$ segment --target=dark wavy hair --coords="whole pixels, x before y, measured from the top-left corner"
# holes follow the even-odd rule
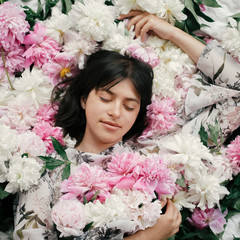
[[[82,99],[87,99],[90,92],[94,89],[98,90],[98,89],[103,88],[110,89],[110,88],[126,78],[132,81],[141,98],[140,110],[136,120],[130,130],[123,136],[123,140],[126,140],[130,138],[136,138],[141,135],[146,126],[146,106],[151,103],[153,76],[153,71],[150,65],[130,56],[123,55],[115,51],[100,50],[88,56],[84,69],[79,71],[78,75],[71,79],[66,80],[58,84],[54,89],[52,93],[52,103],[58,103],[59,107],[55,116],[55,125],[62,127],[64,135],[65,137],[68,133],[71,138],[75,138],[78,145],[81,141],[85,132],[86,122],[85,112],[80,103]],[[59,91],[63,90],[65,85],[65,91],[59,96]]]

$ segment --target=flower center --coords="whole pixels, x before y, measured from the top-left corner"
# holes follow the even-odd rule
[[[64,68],[60,71],[61,78],[62,77],[63,79],[66,75],[66,74],[70,73],[70,68],[68,67]]]

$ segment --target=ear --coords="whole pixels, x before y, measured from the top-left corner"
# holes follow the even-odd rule
[[[86,98],[82,97],[81,100],[81,102],[80,102],[83,109],[85,110],[86,104]]]

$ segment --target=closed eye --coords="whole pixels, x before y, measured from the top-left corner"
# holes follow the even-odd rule
[[[100,96],[100,100],[104,102],[110,102],[112,100],[104,98]]]
[[[135,109],[130,107],[129,107],[125,105],[124,104],[125,109],[127,109],[129,111],[133,111]]]

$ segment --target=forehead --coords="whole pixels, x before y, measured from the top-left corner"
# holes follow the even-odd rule
[[[109,92],[111,94],[116,94],[125,95],[127,99],[128,98],[133,98],[140,99],[140,95],[135,87],[133,83],[129,78],[120,81],[116,81],[110,85],[108,85],[104,87],[99,88],[98,90],[103,91]]]

